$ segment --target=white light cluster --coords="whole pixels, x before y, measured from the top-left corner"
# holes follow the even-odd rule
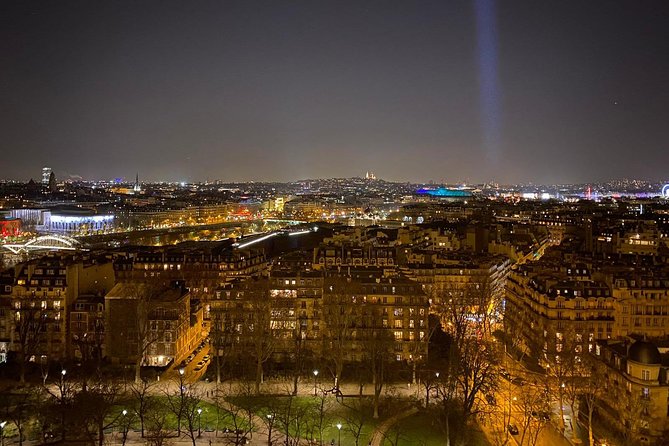
[[[91,221],[95,222],[99,222],[110,221],[114,219],[114,215],[107,215],[85,216],[65,216],[51,215],[50,221],[56,223],[81,223]]]

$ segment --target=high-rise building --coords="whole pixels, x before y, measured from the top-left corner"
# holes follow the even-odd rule
[[[141,192],[141,187],[139,181],[138,174],[137,172],[135,183],[133,188],[133,192],[136,194]]]
[[[42,185],[46,187],[50,186],[49,185],[49,180],[52,173],[52,169],[49,167],[43,167],[42,170]]]

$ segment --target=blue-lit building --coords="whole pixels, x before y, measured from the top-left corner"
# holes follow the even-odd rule
[[[438,187],[436,188],[421,188],[415,192],[419,195],[426,195],[441,198],[467,198],[472,196],[472,192],[466,190],[454,189],[450,189],[442,187]]]

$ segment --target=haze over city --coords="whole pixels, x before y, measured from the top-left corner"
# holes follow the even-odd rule
[[[669,446],[669,154],[669,1],[335,0],[0,1],[0,431],[0,446],[360,446]]]
[[[568,1],[564,2],[502,2],[481,0],[442,2],[356,2],[173,2],[4,2],[0,10],[0,119],[3,131],[0,177],[26,180],[34,176],[35,165],[50,165],[61,178],[132,178],[138,170],[146,180],[197,181],[289,180],[357,176],[367,168],[392,181],[476,181],[562,183],[629,177],[662,180],[667,162],[669,107],[669,31],[667,2]]]

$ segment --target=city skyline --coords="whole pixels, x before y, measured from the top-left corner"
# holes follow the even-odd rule
[[[659,2],[631,6],[622,2],[569,2],[547,6],[534,3],[500,4],[490,0],[470,2],[293,3],[203,2],[196,7],[167,2],[132,5],[94,5],[72,2],[24,4],[16,1],[2,6],[0,90],[5,98],[0,111],[5,127],[0,178],[33,179],[41,165],[51,166],[60,178],[131,178],[137,170],[150,181],[293,181],[306,178],[351,177],[372,168],[379,177],[395,181],[431,181],[577,183],[625,177],[662,178],[665,161],[669,61],[667,5]]]

